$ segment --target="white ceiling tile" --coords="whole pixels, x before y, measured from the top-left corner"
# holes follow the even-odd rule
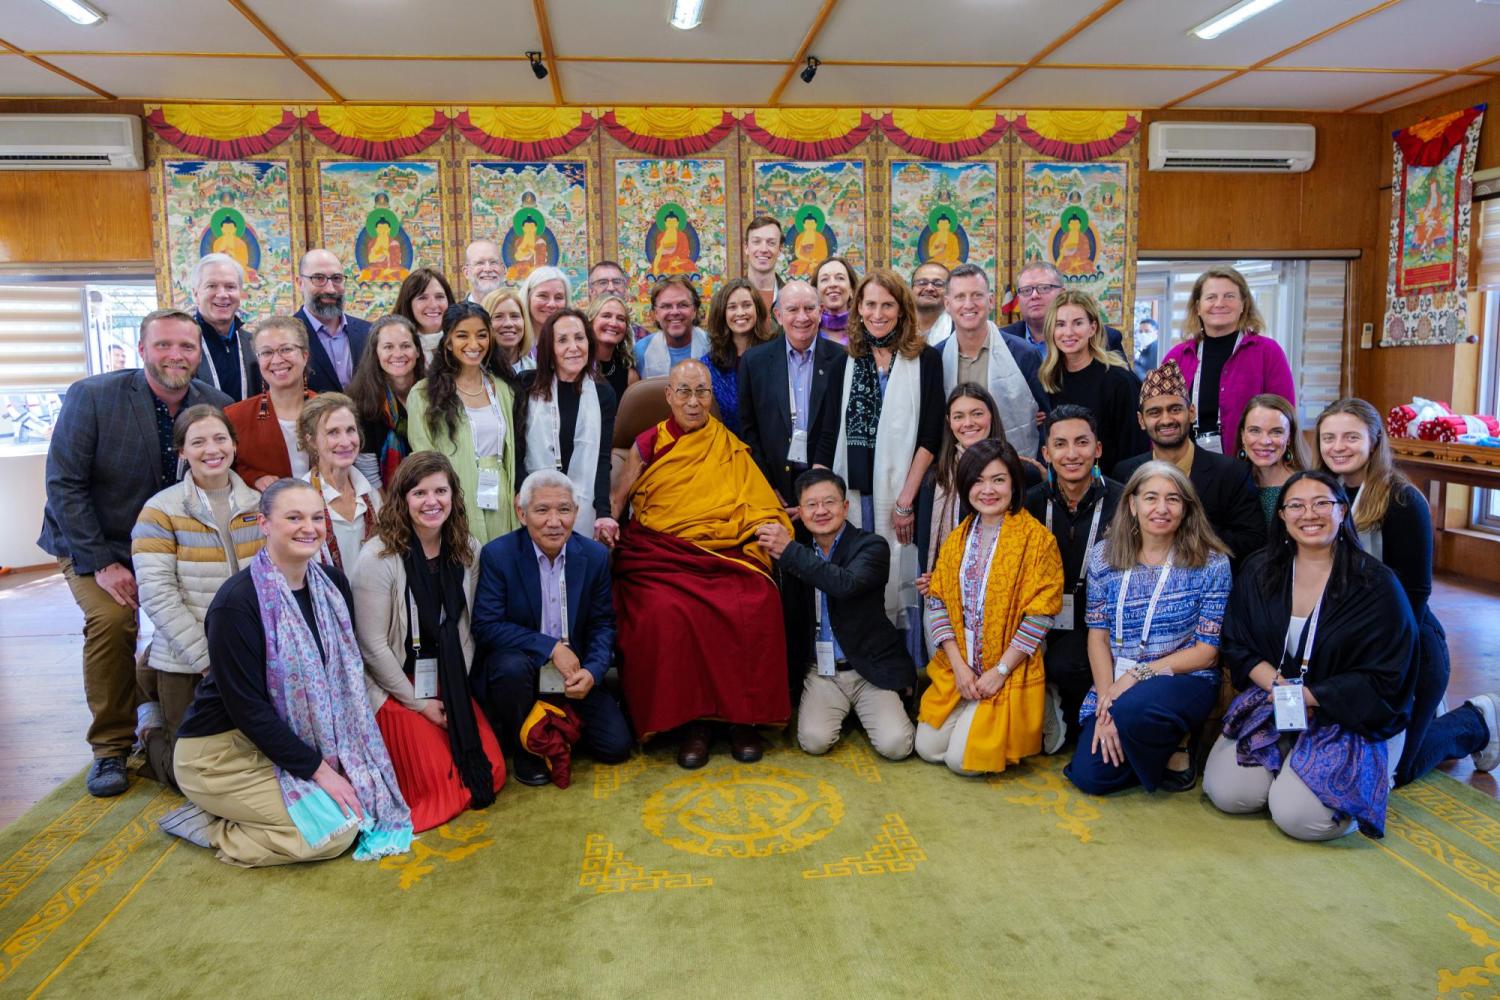
[[[1026,108],[1121,108],[1125,109],[1157,107],[1223,75],[1212,71],[1063,70],[1038,68],[1028,71],[986,101],[986,106]]]
[[[308,59],[309,65],[329,82],[346,100],[392,102],[469,102],[491,104],[519,103],[524,104],[552,103],[550,81],[535,79],[528,63],[523,61],[331,60]],[[566,83],[569,74],[564,66],[561,79]]]
[[[105,21],[92,26],[79,26],[35,0],[0,0],[0,37],[28,51],[109,51],[270,53],[277,51],[268,40],[228,3],[193,0],[189,17],[184,6],[162,0],[96,0],[95,5],[107,14]]]
[[[288,101],[325,101],[329,97],[290,61],[283,59],[213,59],[178,57],[57,56],[49,59],[59,66],[123,98],[156,99],[213,99]]]
[[[1047,63],[1080,64],[1198,65],[1243,67],[1263,59],[1368,8],[1375,0],[1288,0],[1210,41],[1189,34],[1190,30],[1231,5],[1232,0],[1132,0],[1120,5],[1048,57]]]
[[[418,4],[407,0],[250,0],[250,7],[294,52],[316,54],[427,54],[472,55],[516,54],[542,48],[532,5],[528,0],[424,0]]]
[[[813,45],[811,53],[821,58],[860,60],[936,60],[962,62],[1024,62],[1091,13],[1099,4],[1099,0],[934,0],[914,2],[857,3],[846,0],[837,6]],[[790,52],[794,53],[802,35],[786,31],[795,38]]]
[[[1500,53],[1500,6],[1476,3],[1471,0],[1405,0],[1393,7],[1388,8],[1287,56],[1277,65],[1386,67],[1452,69],[1486,60]]]
[[[669,23],[670,0],[553,0],[547,5],[554,50],[561,56],[681,57],[789,60],[796,52],[817,13],[817,4],[802,0],[704,0],[701,25],[688,31],[674,29]]]
[[[1476,76],[1460,75],[1452,77],[1442,78],[1427,85],[1399,94],[1395,94],[1388,99],[1360,108],[1361,112],[1383,112],[1478,83],[1486,82],[1491,78]],[[1392,85],[1387,92],[1392,92],[1401,88]]]
[[[1371,73],[1292,72],[1262,72],[1249,73],[1184,102],[1181,107],[1321,110],[1340,111],[1394,90],[1431,79],[1428,75]]]
[[[94,98],[98,95],[74,83],[19,56],[6,54],[0,57],[0,94],[11,97],[75,97]]]
[[[1000,68],[932,68],[825,65],[820,67],[812,84],[805,84],[795,75],[782,95],[782,103],[827,106],[964,106],[1000,82],[1011,70]]]
[[[785,66],[674,64],[587,63],[562,63],[564,95],[569,102],[600,105],[699,104],[706,105],[759,106],[768,99],[785,71]],[[801,84],[794,76],[793,85]]]

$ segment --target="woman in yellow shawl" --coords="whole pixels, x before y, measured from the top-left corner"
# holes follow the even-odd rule
[[[957,480],[962,520],[942,544],[931,580],[927,605],[929,638],[936,652],[927,667],[931,684],[921,700],[915,747],[920,758],[965,775],[1002,771],[1009,765],[1041,751],[1046,679],[1040,645],[1062,605],[1063,574],[1061,561],[1053,534],[1023,509],[1022,466],[1016,451],[1006,442],[986,438],[968,448],[959,462]]]

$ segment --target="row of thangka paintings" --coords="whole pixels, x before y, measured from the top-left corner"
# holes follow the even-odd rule
[[[1094,293],[1111,323],[1121,322],[1132,252],[1130,161],[1071,163],[1022,159],[1011,183],[999,162],[889,160],[873,178],[874,164],[856,159],[811,162],[751,160],[745,199],[736,198],[726,158],[618,159],[611,162],[613,241],[592,230],[602,216],[590,214],[594,169],[585,161],[466,161],[457,191],[472,237],[491,236],[499,244],[508,282],[518,284],[535,266],[558,265],[580,286],[592,256],[612,257],[622,264],[642,304],[653,281],[666,275],[690,275],[709,295],[728,272],[745,220],[768,213],[785,225],[784,273],[807,278],[827,256],[842,256],[861,272],[875,259],[906,274],[923,261],[978,264],[1001,284],[1027,259],[1053,261],[1069,285]],[[289,160],[164,160],[160,162],[160,240],[176,300],[185,298],[187,276],[199,256],[225,251],[245,265],[248,275],[247,305],[257,314],[296,308],[294,235],[304,224]],[[443,267],[458,237],[442,194],[448,186],[445,161],[411,159],[391,162],[318,161],[309,179],[308,239],[339,254],[351,278],[347,308],[357,314],[377,315],[391,309],[402,280],[415,266]],[[887,246],[871,253],[872,184],[888,192]]]

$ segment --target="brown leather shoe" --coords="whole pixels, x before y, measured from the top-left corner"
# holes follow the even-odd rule
[[[729,737],[733,759],[743,763],[753,763],[762,760],[764,749],[764,743],[759,733],[754,727],[746,725],[735,725],[730,728]]]
[[[705,765],[709,757],[711,741],[710,733],[706,724],[702,722],[692,722],[682,728],[680,737],[677,762],[683,769],[698,769]]]

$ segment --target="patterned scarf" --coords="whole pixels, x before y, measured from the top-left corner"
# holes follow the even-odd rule
[[[323,655],[283,574],[262,548],[250,565],[266,639],[267,685],[274,710],[296,736],[339,769],[355,790],[365,815],[362,821],[344,814],[342,808],[316,784],[277,768],[277,775],[288,812],[302,837],[315,849],[358,824],[360,831],[353,856],[359,861],[408,851],[412,837],[411,818],[365,694],[364,665],[355,640],[349,611],[335,583],[315,562],[307,565],[305,583],[309,590],[317,629],[327,655]]]
[[[834,313],[825,309],[821,311],[821,330],[843,333],[846,329],[850,314],[847,310],[841,313]]]
[[[878,369],[872,349],[869,353],[851,359],[854,365],[853,376],[850,388],[846,427],[848,474],[848,488],[864,493],[873,493],[875,449],[876,436],[881,412],[882,396]],[[893,331],[882,339],[865,334],[872,348],[893,349],[899,337],[899,331]]]
[[[382,482],[387,483],[392,482],[400,462],[411,451],[406,435],[407,409],[387,386],[382,407],[382,417],[388,429],[378,448],[377,456]]]

